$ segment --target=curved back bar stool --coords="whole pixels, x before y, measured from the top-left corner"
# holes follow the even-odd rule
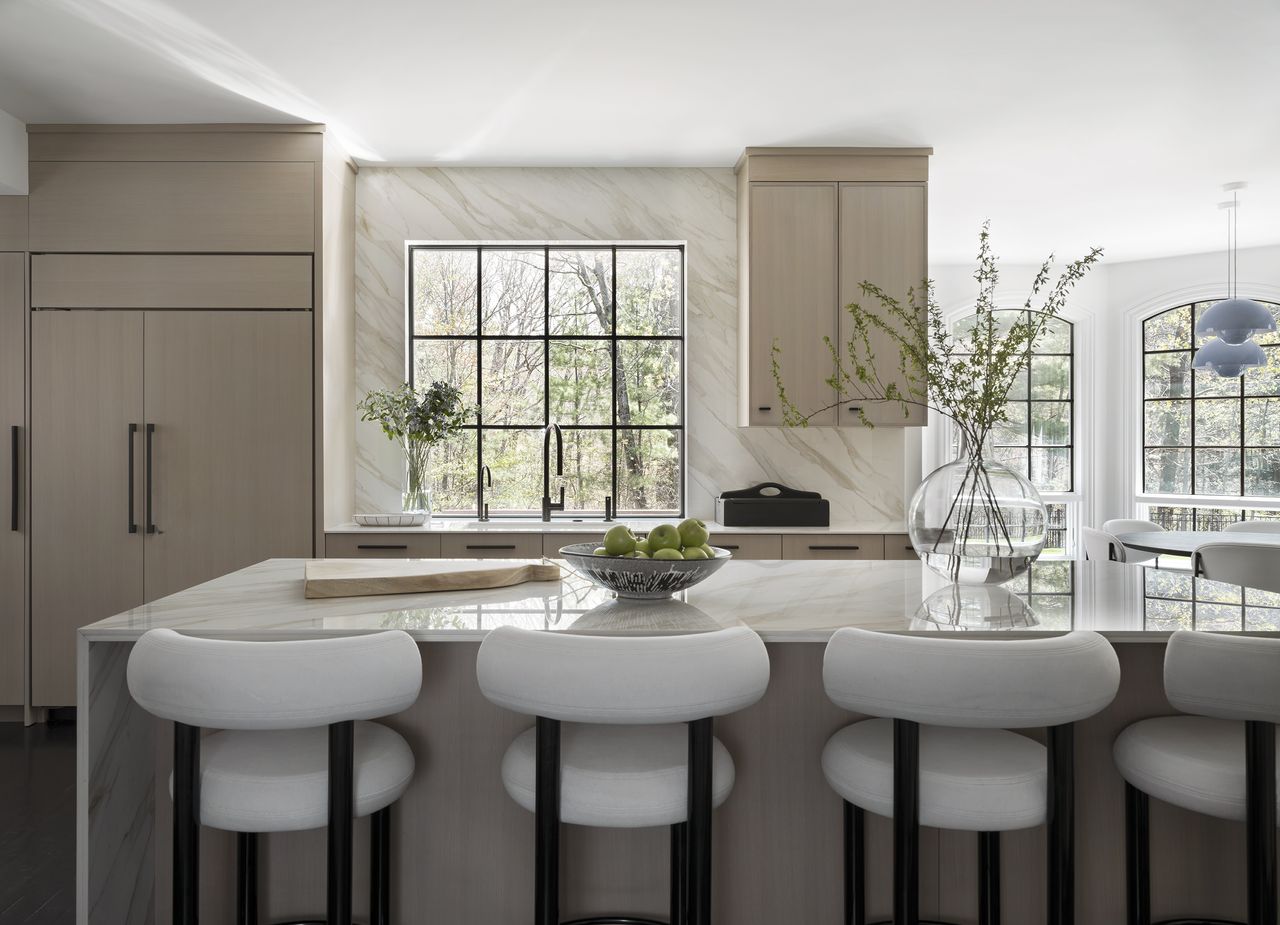
[[[503,757],[502,774],[506,791],[519,805],[536,813],[534,925],[559,925],[559,836],[561,823],[616,828],[668,825],[671,830],[671,924],[711,925],[711,811],[728,797],[734,782],[733,758],[713,734],[713,718],[748,707],[762,697],[770,680],[768,655],[759,635],[745,627],[678,636],[618,637],[575,635],[501,627],[487,634],[478,654],[477,676],[483,694],[498,706],[536,716],[535,727],[516,738]],[[574,925],[659,925],[648,919],[604,915],[576,920]]]
[[[1226,541],[1205,543],[1197,546],[1193,554],[1193,567],[1195,574],[1199,577],[1266,591],[1280,592],[1280,546],[1262,543],[1247,543]]]
[[[1104,532],[1113,536],[1126,533],[1149,532],[1165,532],[1165,528],[1153,521],[1138,519],[1122,519],[1110,519],[1101,526]],[[1158,554],[1134,549],[1126,549],[1126,561],[1133,563],[1145,562],[1158,558]]]
[[[1187,714],[1146,719],[1128,726],[1115,741],[1113,757],[1126,783],[1127,921],[1130,925],[1151,925],[1150,883],[1149,797],[1204,814],[1246,823],[1248,925],[1277,925],[1277,759],[1276,724],[1280,722],[1280,640],[1254,637],[1236,637],[1184,630],[1173,633],[1167,647],[1164,668],[1165,691],[1171,705]],[[1169,920],[1166,925],[1222,924],[1222,920],[1185,918]]]
[[[1048,825],[1047,923],[1065,925],[1074,921],[1074,723],[1100,712],[1114,700],[1120,677],[1118,661],[1108,641],[1094,632],[1074,632],[1042,640],[965,640],[899,635],[845,628],[834,633],[824,656],[823,678],[828,697],[839,707],[876,718],[858,721],[834,733],[824,749],[822,763],[828,782],[844,800],[845,925],[866,925],[865,894],[864,812],[893,818],[894,844],[893,925],[919,925],[919,829],[921,825],[979,833],[979,925],[999,923],[999,832]],[[1048,727],[1048,748],[1009,729]]]
[[[1086,559],[1093,560],[1110,561],[1123,563],[1128,561],[1129,552],[1123,544],[1111,533],[1087,527],[1082,527],[1082,536]]]
[[[1246,532],[1275,534],[1280,533],[1280,520],[1245,520],[1227,524],[1223,528],[1223,532]]]
[[[390,921],[390,805],[402,795],[414,774],[414,755],[402,737],[387,727],[366,720],[400,712],[414,703],[421,687],[421,658],[413,639],[401,631],[320,640],[255,642],[195,638],[161,628],[144,633],[130,654],[127,675],[131,696],[149,713],[174,722],[174,767],[170,783],[173,802],[173,924],[196,925],[198,913],[198,841],[201,824],[237,833],[237,923],[257,925],[257,834],[328,827],[327,925],[349,925],[352,921],[352,818],[371,814],[371,922],[384,925]],[[220,730],[202,737],[202,728]]]

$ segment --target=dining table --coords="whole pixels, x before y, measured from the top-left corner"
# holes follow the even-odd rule
[[[1196,530],[1192,531],[1170,531],[1157,530],[1122,533],[1115,537],[1127,548],[1162,555],[1191,556],[1199,545],[1209,543],[1230,543],[1280,546],[1280,534],[1265,532]]]

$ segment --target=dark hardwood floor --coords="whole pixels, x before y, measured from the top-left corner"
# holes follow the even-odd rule
[[[74,921],[75,837],[75,724],[70,722],[24,727],[18,723],[0,723],[0,925],[71,925]]]

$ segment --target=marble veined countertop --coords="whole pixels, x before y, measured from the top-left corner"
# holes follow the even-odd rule
[[[410,527],[363,527],[351,522],[326,527],[324,532],[337,534],[380,533],[407,533],[528,532],[532,533],[604,531],[620,523],[628,525],[634,530],[644,532],[661,523],[678,523],[681,518],[627,518],[606,522],[598,518],[566,519],[557,518],[548,523],[535,518],[494,518],[484,522],[471,518],[431,518],[425,525]],[[706,519],[707,526],[713,536],[729,534],[905,534],[907,530],[905,521],[865,521],[838,523],[825,527],[742,527],[726,526]]]
[[[423,641],[475,641],[499,625],[517,625],[540,630],[632,634],[703,631],[745,623],[771,642],[824,642],[838,627],[853,626],[896,632],[1044,633],[1077,628],[1098,630],[1118,641],[1160,641],[1179,626],[1279,635],[1280,594],[1263,601],[1251,590],[1246,601],[1265,605],[1213,611],[1213,620],[1203,617],[1198,623],[1171,614],[1164,597],[1153,608],[1143,567],[1110,563],[1037,562],[1031,573],[1006,588],[950,587],[917,561],[732,561],[700,584],[665,602],[622,601],[565,566],[563,580],[492,590],[308,600],[303,595],[303,560],[273,558],[85,627],[79,632],[89,641],[129,641],[153,627],[168,627],[201,635],[254,639],[330,636],[398,628]],[[1162,570],[1175,583],[1191,576]]]

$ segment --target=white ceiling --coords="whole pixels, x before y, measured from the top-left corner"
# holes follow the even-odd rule
[[[0,0],[0,108],[28,122],[320,121],[331,125],[363,163],[425,164],[729,166],[746,145],[932,145],[931,248],[935,262],[968,261],[981,219],[991,217],[998,251],[1010,260],[1035,260],[1054,250],[1067,257],[1100,243],[1113,261],[1218,249],[1224,239],[1220,184],[1247,179],[1240,214],[1241,246],[1280,243],[1280,5],[1273,0],[968,0],[683,0],[454,0]]]

